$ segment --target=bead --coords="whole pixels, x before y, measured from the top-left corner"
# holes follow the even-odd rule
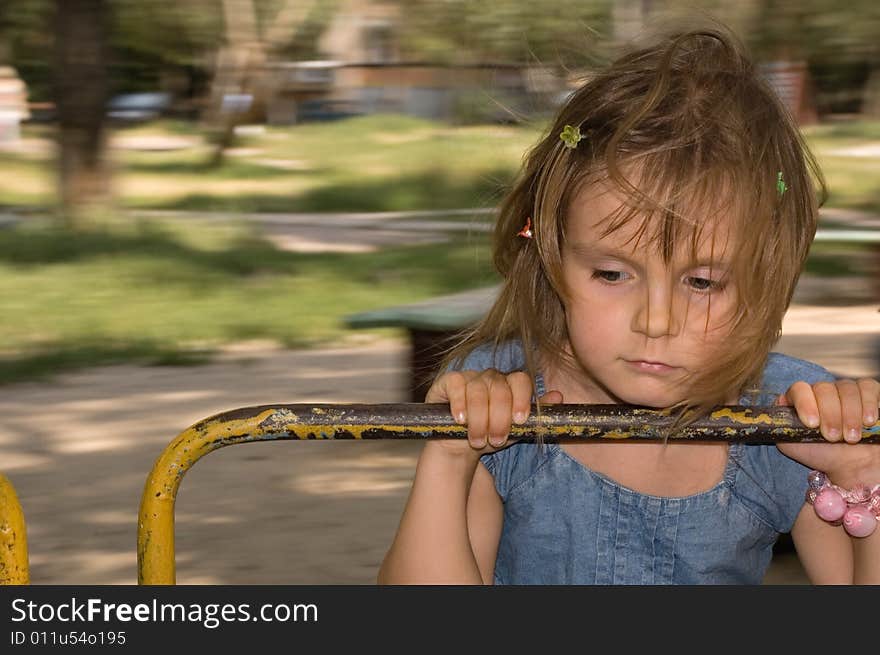
[[[832,522],[840,520],[843,516],[847,508],[846,502],[841,494],[829,487],[822,490],[817,496],[813,505],[816,513],[819,517],[826,521]]]
[[[824,473],[820,471],[811,471],[808,476],[809,485],[812,489],[819,490],[823,487],[827,479]]]
[[[877,518],[863,505],[856,505],[848,509],[843,516],[843,525],[846,532],[852,536],[857,537],[866,537],[873,533],[877,526]]]
[[[862,484],[858,484],[849,492],[847,500],[850,503],[859,504],[867,502],[871,496],[871,490],[866,486]]]
[[[813,505],[818,494],[817,489],[809,488],[805,495],[805,501],[810,504]]]
[[[869,510],[880,520],[880,494],[875,493],[869,500],[866,505]]]

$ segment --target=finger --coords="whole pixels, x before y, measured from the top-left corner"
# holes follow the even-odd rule
[[[485,374],[468,381],[466,392],[466,406],[468,433],[468,439],[472,447],[476,449],[485,448],[487,441],[489,414],[489,397],[488,384]]]
[[[788,400],[787,396],[784,394],[780,394],[777,398],[775,402],[775,406],[790,406],[791,403]]]
[[[786,402],[789,406],[794,405],[799,418],[807,427],[816,428],[820,426],[820,414],[814,389],[807,383],[803,381],[798,381],[793,384],[786,393]]]
[[[487,440],[492,447],[498,448],[504,445],[510,432],[512,417],[513,394],[506,376],[492,376],[489,382],[489,412]]]
[[[842,414],[840,397],[837,385],[831,382],[821,382],[813,385],[813,390],[820,420],[820,431],[827,441],[838,442],[842,440]]]
[[[863,425],[866,427],[871,427],[878,421],[878,406],[880,406],[880,383],[876,380],[867,378],[858,380],[858,385],[861,397],[863,412]]]
[[[852,380],[837,380],[837,385],[841,411],[841,427],[844,440],[849,443],[857,443],[861,438],[861,425],[863,414],[860,390],[856,382]]]
[[[513,421],[518,424],[522,424],[526,421],[531,409],[531,399],[533,392],[533,385],[531,377],[526,372],[516,372],[507,376],[507,381],[510,387],[512,394],[512,403]]]
[[[449,402],[450,412],[458,424],[467,424],[466,390],[467,376],[460,372],[451,372],[440,377],[430,389],[426,397],[426,402]]]
[[[449,400],[447,391],[450,386],[463,385],[470,379],[477,376],[480,372],[467,370],[465,371],[452,371],[446,372],[435,379],[426,394],[425,403],[444,403]]]
[[[558,404],[563,402],[563,394],[559,391],[552,390],[546,393],[539,399],[542,404]]]
[[[444,387],[446,383],[446,377],[450,374],[445,374],[434,380],[426,394],[424,402],[427,403],[435,403],[446,402],[448,399]]]

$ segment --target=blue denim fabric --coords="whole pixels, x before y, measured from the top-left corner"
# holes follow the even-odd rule
[[[496,488],[504,503],[504,522],[495,566],[495,584],[760,584],[772,555],[772,548],[780,533],[789,532],[804,501],[808,469],[780,453],[775,446],[731,444],[722,481],[707,491],[687,497],[659,497],[636,492],[586,467],[555,444],[517,443],[480,459],[494,478]],[[814,382],[836,379],[819,365],[772,352],[766,366],[757,405],[770,405],[797,380]],[[495,368],[507,372],[526,368],[520,345],[511,341],[494,353],[489,345],[477,349],[456,368],[464,370]],[[536,380],[536,395],[544,395],[541,375]],[[741,405],[750,404],[747,397],[740,398]]]

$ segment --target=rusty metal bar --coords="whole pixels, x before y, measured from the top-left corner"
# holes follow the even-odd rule
[[[9,480],[4,475],[0,473],[0,585],[24,585],[29,584],[29,574],[26,529],[23,513],[13,486]]]
[[[174,505],[178,488],[185,473],[203,456],[219,448],[240,443],[273,440],[337,440],[466,438],[466,427],[455,423],[446,404],[409,403],[375,405],[305,404],[271,405],[241,408],[222,413],[200,421],[177,436],[161,454],[146,481],[140,508],[138,528],[138,584],[175,584],[174,544]],[[533,412],[526,424],[512,426],[511,438],[533,442],[539,435],[545,442],[616,440],[661,441],[674,418],[666,411],[617,405],[563,405],[543,406],[540,418]],[[718,408],[707,417],[670,436],[674,442],[720,441],[765,444],[780,442],[824,442],[818,430],[804,427],[791,407],[755,407],[729,406]],[[879,424],[863,431],[864,442],[880,444]]]

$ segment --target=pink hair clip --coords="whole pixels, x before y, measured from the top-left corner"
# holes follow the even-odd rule
[[[531,217],[527,217],[527,221],[525,225],[516,235],[522,237],[532,239],[533,235],[531,228]]]

